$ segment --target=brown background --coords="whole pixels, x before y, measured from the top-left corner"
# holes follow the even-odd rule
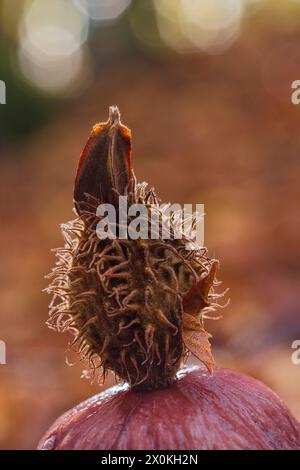
[[[68,336],[55,334],[46,328],[48,297],[42,290],[48,283],[43,277],[53,265],[54,256],[50,249],[62,243],[59,224],[72,218],[72,185],[79,155],[93,124],[106,119],[109,104],[118,104],[124,121],[132,130],[134,167],[139,181],[145,180],[154,185],[163,201],[206,204],[205,239],[210,255],[221,260],[220,276],[225,287],[230,287],[231,304],[223,312],[224,318],[217,322],[208,322],[207,327],[214,335],[214,352],[218,365],[235,368],[263,380],[285,400],[296,416],[300,418],[300,367],[291,363],[291,342],[300,338],[299,285],[300,107],[291,104],[291,82],[300,78],[300,6],[295,2],[280,11],[268,1],[268,8],[244,20],[240,36],[227,50],[218,54],[179,54],[166,48],[157,52],[137,42],[119,50],[127,30],[119,30],[119,42],[110,53],[96,37],[91,38],[93,61],[97,64],[93,80],[72,99],[51,102],[51,115],[43,125],[22,136],[2,137],[0,170],[1,174],[1,285],[0,338],[7,344],[7,364],[0,367],[0,448],[34,448],[47,427],[64,411],[102,389],[81,378],[81,363],[69,368],[64,362]],[[30,119],[31,104],[22,109],[25,119]]]

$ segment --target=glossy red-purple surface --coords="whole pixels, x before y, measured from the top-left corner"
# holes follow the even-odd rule
[[[203,368],[193,368],[181,372],[175,384],[168,388],[150,392],[129,390],[126,386],[117,386],[95,396],[77,406],[59,418],[40,441],[38,448],[47,450],[80,449],[116,450],[143,449],[155,450],[194,449],[300,449],[300,425],[285,405],[272,391],[259,381],[229,369],[216,368],[211,377]]]

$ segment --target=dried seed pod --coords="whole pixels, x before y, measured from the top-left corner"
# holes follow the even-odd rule
[[[81,155],[75,180],[74,193],[74,198],[75,206],[79,214],[81,213],[80,205],[86,198],[86,194],[92,194],[99,202],[112,203],[118,206],[117,195],[125,195],[133,191],[134,181],[134,177],[131,165],[131,131],[120,123],[120,114],[117,106],[111,106],[109,112],[109,118],[106,123],[96,124],[93,128],[90,136]]]
[[[147,190],[146,184],[136,184],[131,165],[131,133],[120,121],[120,116],[116,107],[111,107],[108,122],[95,125],[81,156],[75,182],[74,201],[78,218],[62,226],[66,246],[57,250],[58,262],[51,275],[53,279],[48,290],[54,296],[50,308],[49,326],[60,331],[70,330],[75,336],[73,344],[77,346],[83,358],[88,359],[92,369],[103,374],[110,370],[134,387],[149,389],[167,386],[174,381],[176,373],[184,359],[190,351],[212,371],[213,364],[208,335],[204,328],[203,319],[204,314],[215,309],[217,296],[213,290],[218,262],[208,258],[203,246],[189,252],[185,249],[190,236],[183,231],[183,221],[166,215],[159,204],[153,189]],[[116,239],[100,239],[97,235],[96,227],[103,217],[96,214],[97,205],[110,202],[118,210],[118,196],[128,196],[129,204],[142,203],[146,208],[145,218],[149,221],[155,212],[159,219],[159,228],[153,239],[123,239],[118,236],[124,227],[116,220]],[[161,237],[166,224],[173,236],[168,240]],[[126,224],[133,219],[126,215]]]

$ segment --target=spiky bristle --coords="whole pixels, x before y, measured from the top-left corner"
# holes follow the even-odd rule
[[[209,369],[212,365],[207,334],[203,327],[203,318],[207,312],[215,309],[218,295],[214,293],[215,273],[215,261],[208,258],[204,247],[191,251],[186,251],[187,233],[180,239],[150,239],[126,240],[117,238],[113,240],[99,240],[95,228],[101,218],[96,215],[98,200],[91,196],[81,204],[80,217],[62,226],[62,230],[65,240],[65,246],[56,250],[58,261],[51,274],[52,281],[47,291],[53,296],[50,308],[49,326],[61,332],[68,331],[74,334],[73,346],[79,350],[83,359],[87,359],[92,370],[103,376],[110,370],[119,378],[128,382],[130,386],[151,389],[167,386],[174,380],[176,373],[189,350],[195,354],[193,342],[197,336],[189,336],[190,333],[206,334],[204,348],[207,359],[203,355],[203,361]],[[164,214],[160,209],[153,189],[147,190],[146,184],[139,184],[131,195],[132,201],[146,204],[149,215],[154,210],[159,211],[163,225]],[[188,310],[189,291],[200,280],[204,280],[200,287],[200,302],[191,317]],[[182,222],[173,217],[170,222],[171,230],[182,229]],[[188,317],[194,318],[188,324]]]

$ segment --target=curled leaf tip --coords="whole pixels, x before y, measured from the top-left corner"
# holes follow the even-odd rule
[[[217,260],[213,260],[210,267],[209,271],[204,275],[200,278],[196,282],[185,295],[183,298],[183,307],[185,312],[190,314],[195,315],[200,312],[203,308],[208,307],[210,303],[208,298],[209,294],[214,282],[219,264]]]
[[[197,282],[193,285],[183,298],[183,340],[187,349],[205,365],[210,373],[213,371],[214,361],[209,340],[211,336],[204,328],[201,316],[201,311],[210,305],[209,293],[214,284],[219,263],[217,260],[212,260],[209,271],[203,276],[199,278]]]
[[[211,350],[211,346],[209,340],[211,336],[204,328],[200,321],[193,316],[184,312],[182,317],[183,325],[183,330],[182,334],[184,343],[187,349],[199,360],[204,364],[210,373],[212,373],[215,362]]]

